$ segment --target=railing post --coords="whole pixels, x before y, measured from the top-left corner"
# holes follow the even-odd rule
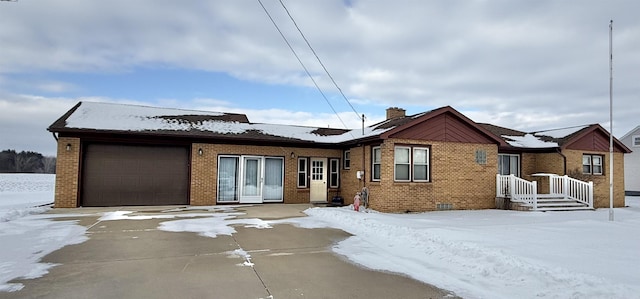
[[[537,210],[538,209],[537,204],[537,183],[536,181],[532,181],[533,191],[532,189],[533,203],[533,210]]]
[[[501,178],[500,174],[496,174],[496,197],[503,197],[505,196],[501,196],[502,194],[501,188],[502,190]]]
[[[593,182],[591,181],[587,184],[589,185],[588,196],[589,203],[589,207],[593,209]]]
[[[563,178],[563,184],[562,188],[565,201],[569,196],[569,177],[566,175],[564,175]]]
[[[513,199],[515,198],[515,193],[514,193],[516,188],[515,187],[515,175],[511,174],[509,176],[509,186],[510,186],[509,190],[510,194],[510,198]]]

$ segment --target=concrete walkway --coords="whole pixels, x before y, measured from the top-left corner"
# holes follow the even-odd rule
[[[162,222],[176,219],[165,219],[98,221],[102,212],[120,210],[116,208],[53,209],[56,214],[88,214],[61,219],[78,219],[80,224],[88,227],[88,241],[63,248],[46,256],[43,262],[60,264],[43,277],[31,280],[18,280],[26,286],[20,292],[0,293],[0,298],[277,298],[454,298],[450,293],[405,277],[361,268],[332,253],[330,246],[350,236],[343,231],[332,229],[304,229],[285,224],[276,225],[270,229],[235,227],[238,232],[231,236],[203,237],[194,233],[161,231],[156,228]],[[236,211],[247,214],[238,217],[249,218],[275,219],[304,216],[302,211],[310,205],[280,205],[237,206]],[[138,215],[153,215],[174,207],[126,207],[121,210],[136,210]],[[244,259],[229,253],[240,248],[250,253],[253,266],[242,266]]]

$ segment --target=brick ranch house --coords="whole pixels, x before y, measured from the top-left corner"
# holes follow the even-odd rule
[[[496,174],[512,174],[527,179],[545,179],[533,175],[537,173],[573,174],[573,169],[584,170],[576,174],[594,182],[595,207],[608,207],[608,147],[603,148],[603,141],[608,139],[608,132],[598,125],[587,126],[561,137],[531,134],[485,124],[476,123],[449,106],[406,117],[404,109],[388,108],[386,121],[362,129],[352,130],[251,123],[245,115],[89,102],[80,102],[47,128],[57,140],[57,157],[55,207],[147,205],[203,205],[259,203],[295,203],[326,202],[335,195],[343,195],[346,204],[352,203],[354,194],[365,186],[369,189],[370,208],[387,212],[428,211],[447,209],[486,209],[496,207]],[[616,140],[614,171],[623,174],[623,154],[630,150]],[[624,206],[624,179],[617,175],[615,183],[615,207]]]

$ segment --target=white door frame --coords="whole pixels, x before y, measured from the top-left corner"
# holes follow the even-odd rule
[[[310,185],[310,202],[327,202],[327,169],[328,167],[327,158],[310,158],[310,178],[311,176]]]
[[[241,164],[240,169],[239,203],[263,203],[263,198],[262,193],[264,178],[264,156],[256,156],[242,155],[240,161]],[[245,193],[250,191],[246,184],[245,176],[247,173],[246,161],[258,161],[256,172],[257,177],[256,186],[249,186],[255,188],[255,192],[253,194],[245,195]]]

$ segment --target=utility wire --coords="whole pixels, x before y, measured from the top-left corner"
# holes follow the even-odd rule
[[[341,89],[321,60],[312,46],[304,34],[291,14],[285,5],[282,0],[279,1],[281,5],[286,12],[289,17],[304,40],[309,48],[315,56],[317,60],[333,83],[343,98],[348,104],[360,120],[361,116],[350,102]]]
[[[279,33],[302,67],[315,86],[332,110],[337,117],[345,128],[348,129],[348,128],[326,96],[317,83],[292,46],[266,8],[263,4],[261,0],[257,0]]]

